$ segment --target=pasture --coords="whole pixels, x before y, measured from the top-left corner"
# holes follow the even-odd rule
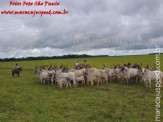
[[[155,100],[154,93],[155,95],[154,82],[152,85],[152,89],[144,87],[143,82],[139,84],[128,85],[113,81],[108,85],[97,85],[93,86],[87,85],[81,85],[75,88],[64,88],[60,91],[58,85],[40,85],[39,79],[34,73],[34,67],[41,65],[48,65],[52,64],[61,65],[61,64],[66,65],[69,67],[73,67],[75,62],[78,60],[82,64],[84,59],[93,67],[102,68],[103,63],[110,68],[112,64],[135,63],[140,64],[142,61],[144,68],[148,63],[150,67],[153,67],[155,60],[155,55],[144,55],[142,56],[134,56],[112,57],[87,58],[74,59],[60,59],[52,60],[30,61],[4,62],[0,62],[0,121],[85,121],[83,122],[90,121],[148,121],[155,121]],[[20,77],[11,77],[11,69],[15,67],[16,62],[18,65],[23,67],[23,71],[20,73]],[[161,63],[161,69],[163,72],[163,66]],[[161,99],[161,105],[163,105],[163,101]],[[161,116],[161,120],[163,120],[163,116]],[[161,60],[163,57],[163,55],[161,55]],[[161,114],[163,111],[161,108]]]

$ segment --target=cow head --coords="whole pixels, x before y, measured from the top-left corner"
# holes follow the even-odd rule
[[[36,74],[38,71],[38,67],[35,66],[35,70],[34,74]]]

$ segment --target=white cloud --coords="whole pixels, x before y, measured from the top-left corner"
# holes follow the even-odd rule
[[[38,48],[32,49],[22,50],[19,52],[14,53],[12,52],[7,52],[7,56],[6,53],[0,52],[0,58],[11,58],[15,57],[17,58],[26,57],[30,57],[47,56],[59,56],[73,54],[77,54],[81,55],[83,54],[92,55],[96,56],[94,55],[105,55],[114,56],[131,55],[138,55],[145,54],[154,53],[155,49],[150,49],[134,50],[117,50],[113,48],[108,48],[110,49],[106,48],[96,49],[81,51],[75,51],[63,49],[51,48],[48,47],[44,48]],[[163,48],[161,48],[161,52],[162,50]]]
[[[60,1],[61,6],[57,7],[22,7],[24,6],[16,7],[9,7],[9,1],[5,0],[2,0],[0,6],[0,10],[46,10],[52,9],[53,10],[66,8],[70,13],[67,15],[57,15],[51,16],[47,15],[43,15],[43,17],[37,16],[33,17],[30,15],[0,15],[0,57],[10,57],[15,56],[15,53],[20,55],[18,57],[26,56],[24,57],[30,56],[34,50],[35,56],[44,55],[63,55],[68,53],[67,50],[71,53],[75,53],[77,48],[79,53],[84,53],[93,55],[96,54],[94,50],[98,50],[98,54],[106,54],[107,50],[112,55],[116,54],[116,55],[120,54],[121,55],[132,54],[132,50],[134,50],[134,54],[144,54],[146,51],[150,54],[157,43],[162,49],[163,45],[163,23],[162,25],[163,17],[162,15],[163,11],[163,1],[159,0],[143,0],[139,1],[135,0],[123,0],[125,1],[117,0],[96,0],[92,1],[72,0],[64,0]],[[127,37],[131,37],[136,38],[139,33],[142,36],[143,42],[145,37],[149,36],[153,38],[153,43],[142,43],[140,47],[134,41],[132,45],[124,44]],[[101,44],[96,43],[99,37],[105,38],[109,37],[113,37],[116,42],[112,45],[107,46],[107,44],[102,40]],[[74,33],[79,33],[82,35],[80,44],[72,44],[71,39],[71,35]],[[87,37],[91,37],[94,43],[93,45],[80,46],[84,43],[86,45]],[[120,37],[123,37],[122,44],[120,46],[116,39]],[[51,50],[58,52],[56,53],[52,53]],[[147,50],[144,52],[141,50]]]

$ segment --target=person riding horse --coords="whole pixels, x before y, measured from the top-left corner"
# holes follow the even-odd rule
[[[75,65],[75,69],[79,70],[80,69],[80,65],[78,61],[73,65]]]
[[[84,68],[88,68],[89,66],[89,65],[85,59],[84,62],[83,66]]]
[[[12,76],[14,76],[14,74],[18,74],[18,78],[21,70],[22,72],[22,67],[19,68],[18,64],[16,64],[15,67],[16,68],[12,70]]]
[[[15,66],[15,70],[17,71],[19,67],[17,63]]]

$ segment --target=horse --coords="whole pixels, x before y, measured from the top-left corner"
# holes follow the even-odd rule
[[[19,78],[20,71],[21,72],[22,71],[22,67],[15,69],[12,70],[12,75],[14,78],[14,74],[17,74]]]

